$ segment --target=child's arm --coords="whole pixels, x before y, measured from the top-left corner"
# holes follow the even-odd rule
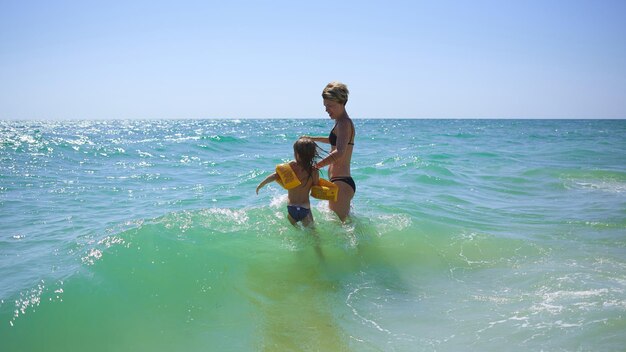
[[[319,184],[319,170],[314,168],[313,175],[313,186],[318,186]]]
[[[257,186],[256,190],[256,194],[258,194],[259,190],[267,184],[271,182],[275,182],[278,176],[274,171],[274,173],[268,176]]]

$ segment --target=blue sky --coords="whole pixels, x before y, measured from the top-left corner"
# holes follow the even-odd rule
[[[351,92],[348,110],[353,118],[626,118],[626,1],[593,0],[447,1],[170,1],[0,1],[0,119],[205,118],[308,118],[325,117],[320,94],[326,83],[335,79],[347,83]]]

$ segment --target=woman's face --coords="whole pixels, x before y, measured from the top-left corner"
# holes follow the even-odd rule
[[[344,105],[335,101],[324,99],[323,101],[325,108],[326,112],[327,112],[331,119],[335,119],[339,117],[343,114],[345,107]]]

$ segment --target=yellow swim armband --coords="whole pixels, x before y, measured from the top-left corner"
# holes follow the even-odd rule
[[[276,172],[279,176],[276,181],[278,183],[284,188],[289,190],[299,186],[301,182],[296,175],[289,163],[284,163],[276,166]],[[336,201],[338,193],[338,186],[328,180],[320,178],[319,181],[319,185],[311,187],[311,196],[321,200],[331,200]]]
[[[311,196],[318,199],[325,200],[330,200],[337,201],[338,190],[338,186],[331,182],[325,179],[319,178],[319,186],[313,186],[311,189]]]
[[[289,163],[283,163],[285,164],[280,164],[276,166],[276,172],[279,177],[276,181],[283,187],[286,189],[291,189],[296,187],[302,184],[291,167]]]

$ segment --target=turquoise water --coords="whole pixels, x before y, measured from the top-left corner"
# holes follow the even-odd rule
[[[553,351],[622,351],[626,341],[626,120],[361,120],[357,119],[353,172],[357,185],[352,222],[341,225],[323,202],[313,201],[316,232],[291,228],[286,218],[286,192],[272,184],[256,195],[253,189],[277,163],[292,158],[292,144],[299,135],[326,135],[333,125],[331,120],[190,120],[34,122],[0,121],[0,350],[5,351],[200,351],[460,351],[544,350]]]

